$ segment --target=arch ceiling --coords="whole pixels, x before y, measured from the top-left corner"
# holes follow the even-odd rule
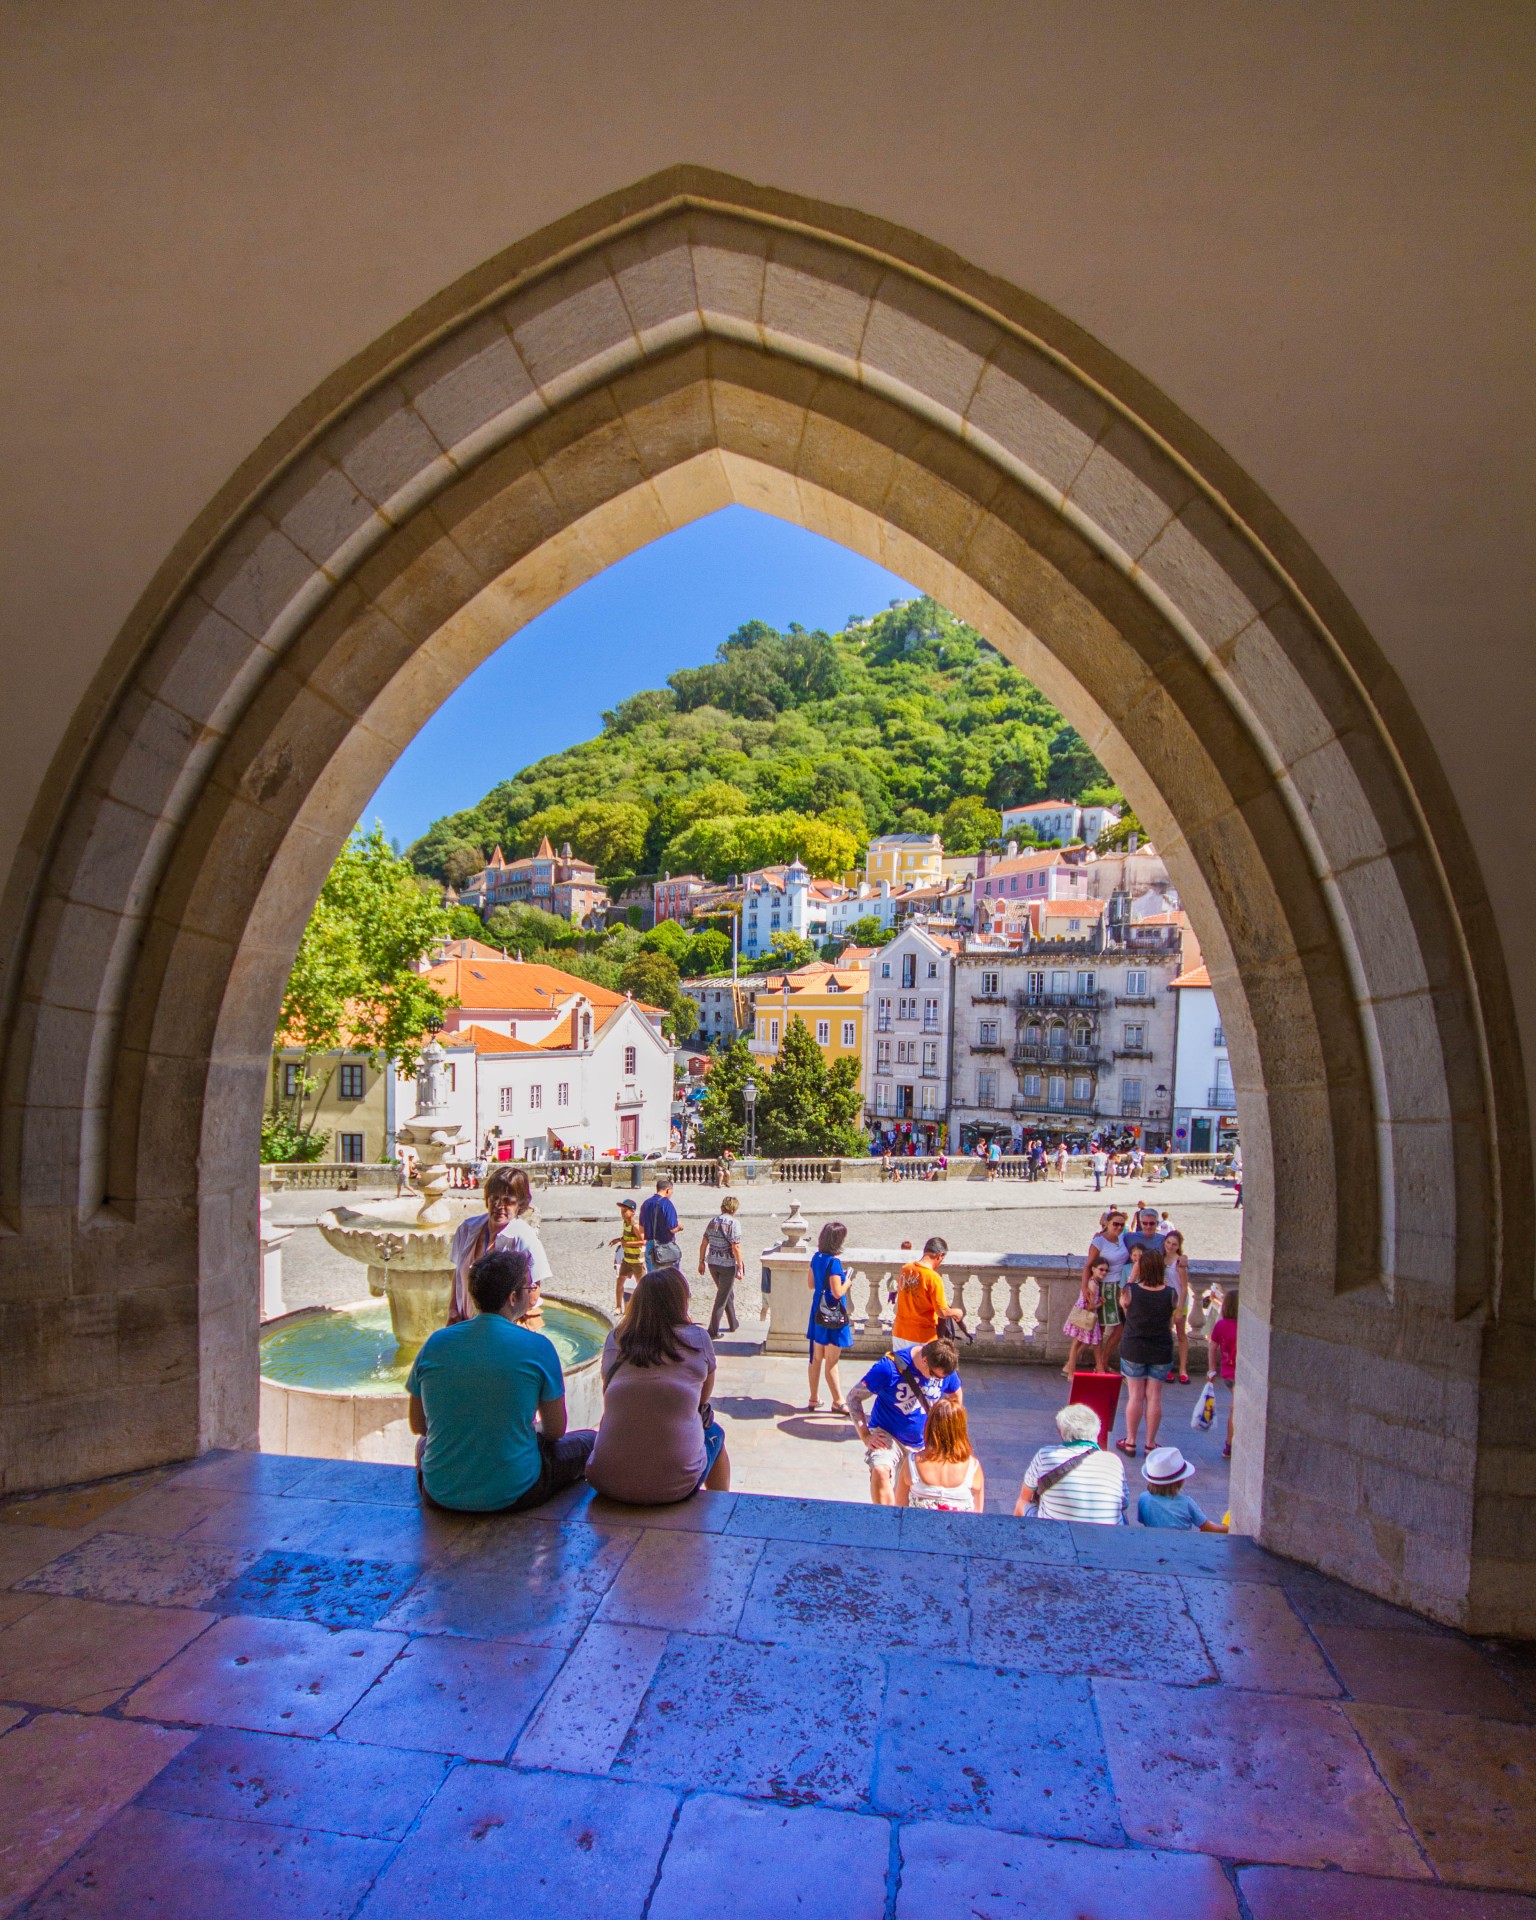
[[[904,232],[684,169],[600,204],[486,264],[336,375],[252,457],[168,560],[132,621],[38,862],[6,1060],[2,1177],[13,1295],[34,1302],[35,1364],[3,1416],[16,1485],[83,1478],[254,1436],[257,1322],[252,1168],[271,1031],[290,959],[322,875],[369,795],[423,720],[508,634],[615,558],[732,500],[790,518],[878,559],[970,620],[1068,712],[1150,825],[1201,931],[1231,1039],[1251,1196],[1245,1245],[1243,1419],[1234,1512],[1274,1546],[1451,1619],[1508,1622],[1520,1571],[1508,1551],[1479,1551],[1478,1527],[1501,1525],[1478,1435],[1503,1404],[1483,1365],[1485,1323],[1529,1319],[1529,1303],[1504,1281],[1505,1248],[1526,1238],[1523,1114],[1502,966],[1454,811],[1413,712],[1337,589],[1269,501],[1162,396],[1060,317]]]

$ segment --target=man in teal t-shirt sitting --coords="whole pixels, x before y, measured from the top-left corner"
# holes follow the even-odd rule
[[[438,1506],[463,1511],[517,1511],[536,1506],[581,1478],[596,1436],[590,1429],[567,1434],[563,1374],[555,1347],[547,1337],[518,1323],[537,1308],[540,1289],[525,1251],[505,1250],[491,1252],[474,1264],[467,1279],[475,1317],[435,1331],[420,1350],[408,1379],[411,1431],[423,1437],[417,1447],[418,1479],[427,1497]]]

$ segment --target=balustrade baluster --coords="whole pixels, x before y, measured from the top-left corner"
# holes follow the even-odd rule
[[[987,1273],[979,1277],[981,1300],[975,1330],[978,1339],[990,1341],[996,1339],[996,1330],[993,1316],[994,1310],[994,1291],[997,1277],[993,1274]]]
[[[1021,1291],[1027,1277],[1011,1272],[1005,1276],[1008,1293],[1008,1299],[1005,1315],[1006,1324],[1001,1339],[1004,1344],[1015,1345],[1023,1344],[1025,1336],[1022,1330],[1023,1309],[1021,1299]]]

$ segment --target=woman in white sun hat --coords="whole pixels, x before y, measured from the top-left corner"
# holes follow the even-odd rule
[[[1139,1496],[1137,1512],[1140,1524],[1146,1527],[1180,1529],[1224,1534],[1228,1532],[1226,1524],[1209,1520],[1185,1490],[1186,1484],[1196,1471],[1194,1465],[1186,1461],[1180,1450],[1172,1446],[1156,1448],[1148,1454],[1142,1470],[1148,1488]]]

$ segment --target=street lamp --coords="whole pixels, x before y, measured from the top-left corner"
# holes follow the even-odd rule
[[[754,1080],[749,1077],[743,1084],[742,1092],[745,1120],[745,1154],[747,1158],[755,1158],[756,1142],[756,1126],[755,1113],[758,1089]]]

